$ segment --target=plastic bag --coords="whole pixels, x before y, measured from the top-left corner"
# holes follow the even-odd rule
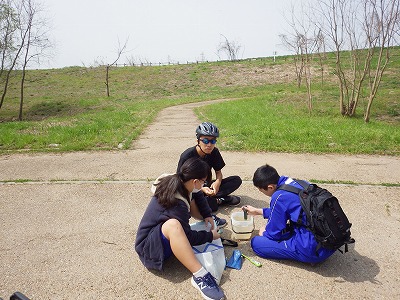
[[[224,270],[226,265],[226,259],[221,239],[216,239],[211,243],[207,243],[200,245],[196,246],[192,246],[194,252],[196,257],[203,267],[214,277],[218,284],[219,284]],[[204,222],[198,222],[191,225],[192,230],[200,231],[201,230],[207,230]]]
[[[242,254],[240,250],[234,250],[232,254],[232,255],[228,261],[226,265],[227,267],[232,268],[239,270],[241,269],[242,265]]]

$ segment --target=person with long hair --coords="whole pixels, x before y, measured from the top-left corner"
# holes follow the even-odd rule
[[[191,216],[197,219],[205,219],[206,224],[213,222],[210,210],[204,211],[192,198],[192,194],[201,189],[209,172],[209,165],[200,159],[193,158],[187,160],[181,167],[177,173],[158,178],[155,191],[139,225],[135,242],[135,249],[140,259],[146,268],[159,270],[163,269],[164,261],[173,255],[193,274],[191,281],[192,285],[200,291],[203,298],[208,299],[224,299],[224,294],[218,285],[215,279],[198,261],[193,251],[192,246],[200,245],[220,238],[217,227],[212,226],[210,231],[192,231],[189,222]]]

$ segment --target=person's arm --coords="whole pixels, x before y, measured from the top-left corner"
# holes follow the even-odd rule
[[[270,208],[256,208],[252,206],[248,205],[244,205],[246,206],[242,206],[242,210],[247,212],[248,215],[254,215],[254,216],[258,215],[262,215],[264,219],[268,219],[269,217],[270,212]],[[264,233],[266,227],[264,226],[262,226],[259,230],[259,235],[263,237]]]
[[[207,226],[208,223],[211,224],[211,229],[214,229],[214,220],[211,215],[211,209],[206,198],[203,193],[203,192],[192,193],[192,197],[195,203],[195,208],[190,205],[191,207],[191,212],[193,217],[199,219],[203,219]]]
[[[286,235],[284,237],[283,232],[285,231],[288,218],[287,213],[287,209],[285,199],[279,195],[276,199],[271,201],[271,206],[268,221],[264,231],[263,235],[270,239],[279,241],[285,239]]]
[[[174,207],[168,210],[168,219],[173,218],[177,219],[181,224],[184,231],[191,245],[200,245],[213,240],[221,236],[216,232],[217,228],[215,228],[210,231],[200,231],[192,230],[189,223],[191,215],[188,211],[185,202],[181,201]]]
[[[218,192],[221,184],[222,183],[223,175],[221,170],[217,171],[215,171],[216,180],[211,184],[211,189],[213,189],[213,193],[215,196]]]
[[[244,205],[243,207],[242,205],[242,210],[245,211],[247,211],[248,215],[263,215],[263,208],[256,208],[252,206],[248,205]]]
[[[264,219],[268,219],[270,215],[271,210],[269,209],[271,208],[263,208],[262,210],[262,214]]]
[[[185,161],[185,158],[183,157],[183,153],[182,153],[178,162],[177,168],[177,172],[176,170],[177,174],[179,172],[181,167]]]
[[[218,148],[214,148],[214,149],[211,154],[211,159],[210,166],[215,172],[215,180],[211,185],[212,196],[214,196],[219,192],[223,177],[222,170],[225,165],[225,163],[220,152]]]

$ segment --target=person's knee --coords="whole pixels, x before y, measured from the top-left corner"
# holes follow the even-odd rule
[[[256,236],[252,238],[251,243],[251,247],[255,254],[261,257],[266,258],[283,258],[282,253],[282,249],[280,249],[280,245],[275,241],[270,240],[267,238],[263,236]]]
[[[256,236],[251,239],[251,244],[250,244],[253,251],[259,256],[263,257],[264,255],[263,251],[261,249],[265,248],[264,247],[265,239],[267,238],[259,236]]]
[[[251,240],[251,244],[250,242],[251,247],[253,250],[254,251],[259,248],[260,244],[263,244],[265,239],[266,238],[264,238],[260,236],[254,236]]]
[[[236,176],[232,176],[232,180],[233,184],[236,188],[239,188],[240,187],[242,183],[242,179],[239,176],[235,175]]]
[[[175,235],[175,236],[183,232],[183,229],[181,223],[176,219],[169,219],[163,224],[161,229],[162,231],[162,232],[167,239],[170,240],[170,237]]]

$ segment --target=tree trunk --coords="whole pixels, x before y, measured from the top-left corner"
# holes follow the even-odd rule
[[[24,96],[24,86],[26,71],[26,65],[24,65],[22,72],[21,84],[20,89],[20,100],[19,115],[18,120],[21,121],[22,121],[23,108]]]
[[[364,120],[367,124],[369,121],[370,117],[370,113],[373,100],[374,99],[370,97],[368,102],[366,110],[364,116]]]
[[[110,95],[109,88],[109,71],[110,65],[107,65],[106,68],[106,83],[105,81],[106,87],[107,97],[111,96]]]
[[[12,70],[11,68],[10,68],[7,73],[6,75],[6,79],[4,85],[4,89],[1,97],[0,104],[0,110],[2,106],[6,95],[7,94],[7,90],[9,81],[10,74]]]

